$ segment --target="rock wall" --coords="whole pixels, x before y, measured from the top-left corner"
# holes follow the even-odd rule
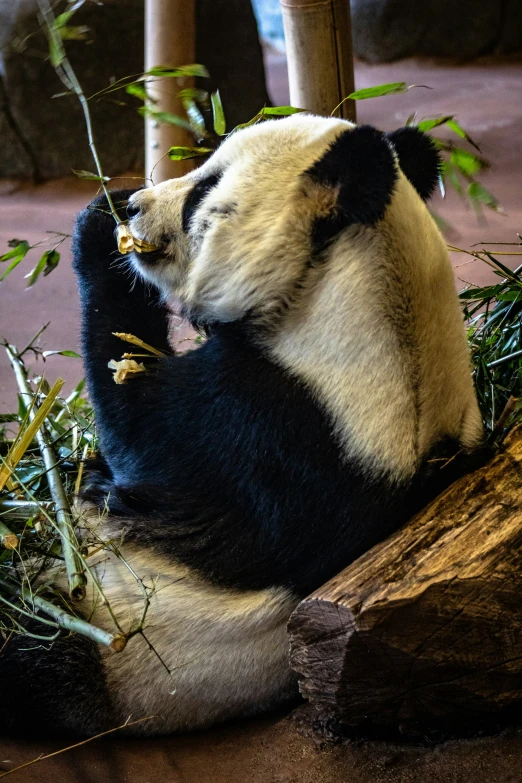
[[[422,55],[457,58],[467,60],[486,54],[506,54],[522,50],[522,0],[417,0],[351,0],[352,26],[355,52],[358,57],[369,62],[386,62],[405,57]],[[262,35],[266,37],[278,48],[284,45],[283,27],[278,0],[253,0]]]
[[[32,177],[42,179],[66,175],[73,169],[93,169],[80,105],[74,96],[52,98],[65,90],[46,57],[46,44],[36,22],[36,0],[0,0],[0,177]],[[249,0],[196,0],[197,29],[196,60],[206,65],[211,73],[214,86],[219,86],[229,127],[248,120],[267,102],[262,55],[255,18]],[[143,38],[144,16],[143,0],[104,0],[103,4],[87,2],[75,15],[71,24],[89,26],[88,41],[66,41],[67,52],[87,95],[91,95],[109,84],[111,80],[143,71]],[[106,172],[112,175],[143,167],[143,121],[136,110],[138,104],[123,91],[112,94],[101,100],[93,99],[90,104],[97,145]]]
[[[522,50],[522,3],[518,0],[489,0],[485,3],[474,0],[426,0],[414,3],[409,0],[351,0],[353,37],[356,55],[370,62],[386,62],[410,56],[423,55],[441,57],[452,57],[466,60],[487,54],[504,54]]]

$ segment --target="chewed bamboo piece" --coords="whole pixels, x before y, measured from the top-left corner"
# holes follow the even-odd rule
[[[2,546],[6,549],[12,550],[17,548],[19,543],[18,536],[14,533],[2,522],[0,522],[0,542]]]
[[[117,235],[118,251],[123,255],[127,254],[133,251],[140,253],[145,253],[152,252],[160,248],[156,245],[149,243],[144,240],[137,237],[133,236],[127,224],[121,223],[117,225]]]
[[[146,372],[146,368],[143,363],[139,363],[132,359],[123,359],[119,361],[113,360],[109,361],[108,366],[110,369],[114,370],[114,374],[113,379],[116,384],[121,384],[125,383],[128,377],[138,373]]]
[[[122,341],[127,342],[141,348],[146,351],[156,356],[161,357],[165,356],[164,352],[150,345],[134,335],[130,333],[113,332],[112,334],[122,340]]]

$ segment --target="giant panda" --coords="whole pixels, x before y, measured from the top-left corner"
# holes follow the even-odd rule
[[[85,492],[102,511],[103,536],[119,541],[128,566],[106,552],[96,567],[110,605],[126,628],[140,615],[142,596],[133,573],[156,584],[145,627],[118,656],[79,636],[66,636],[52,645],[28,639],[10,640],[0,662],[2,675],[4,723],[24,725],[28,713],[35,725],[90,734],[145,716],[157,716],[132,729],[149,734],[191,729],[267,710],[295,696],[297,683],[288,663],[287,621],[298,601],[406,521],[416,508],[452,479],[440,458],[478,447],[483,435],[462,319],[445,244],[425,205],[439,175],[439,158],[429,138],[410,126],[388,134],[338,119],[301,114],[267,122],[231,134],[201,167],[181,177],[136,192],[114,194],[116,203],[126,203],[132,234],[157,249],[123,258],[117,253],[113,218],[100,198],[78,216],[74,240],[74,263],[82,304],[83,355],[102,453]],[[122,345],[112,332],[130,332],[167,354],[148,363],[147,371],[117,386],[107,365],[122,354]],[[168,343],[171,302],[208,338],[197,350],[176,356]],[[104,607],[91,591],[80,610],[98,626],[112,627]]]

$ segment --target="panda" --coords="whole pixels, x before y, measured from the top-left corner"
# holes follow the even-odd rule
[[[118,257],[112,216],[100,198],[78,216],[74,240],[74,263],[82,304],[83,355],[102,451],[85,493],[102,510],[103,537],[119,540],[127,563],[105,551],[95,567],[114,613],[129,627],[141,611],[142,596],[134,574],[155,584],[144,630],[118,656],[79,636],[66,636],[42,650],[42,641],[10,641],[0,663],[3,684],[12,694],[8,725],[23,724],[30,708],[33,723],[54,730],[92,734],[144,716],[155,716],[130,730],[146,734],[174,733],[265,711],[295,697],[298,687],[288,659],[287,620],[298,602],[399,526],[453,478],[444,456],[476,449],[484,438],[465,334],[446,246],[425,205],[438,179],[440,162],[431,140],[410,126],[391,133],[304,113],[234,131],[202,166],[182,177],[113,198],[126,206],[132,234],[156,249]],[[113,332],[130,332],[166,354],[122,385],[115,384],[107,363],[120,357],[123,345]],[[169,341],[170,305],[176,300],[184,317],[208,337],[200,347],[182,355],[174,354]],[[98,626],[111,628],[105,607],[89,592],[81,611]]]

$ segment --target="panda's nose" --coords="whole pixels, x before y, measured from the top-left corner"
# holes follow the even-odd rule
[[[130,202],[129,203],[126,208],[127,215],[129,219],[137,216],[140,212],[140,206],[138,203],[134,202],[135,203]]]

